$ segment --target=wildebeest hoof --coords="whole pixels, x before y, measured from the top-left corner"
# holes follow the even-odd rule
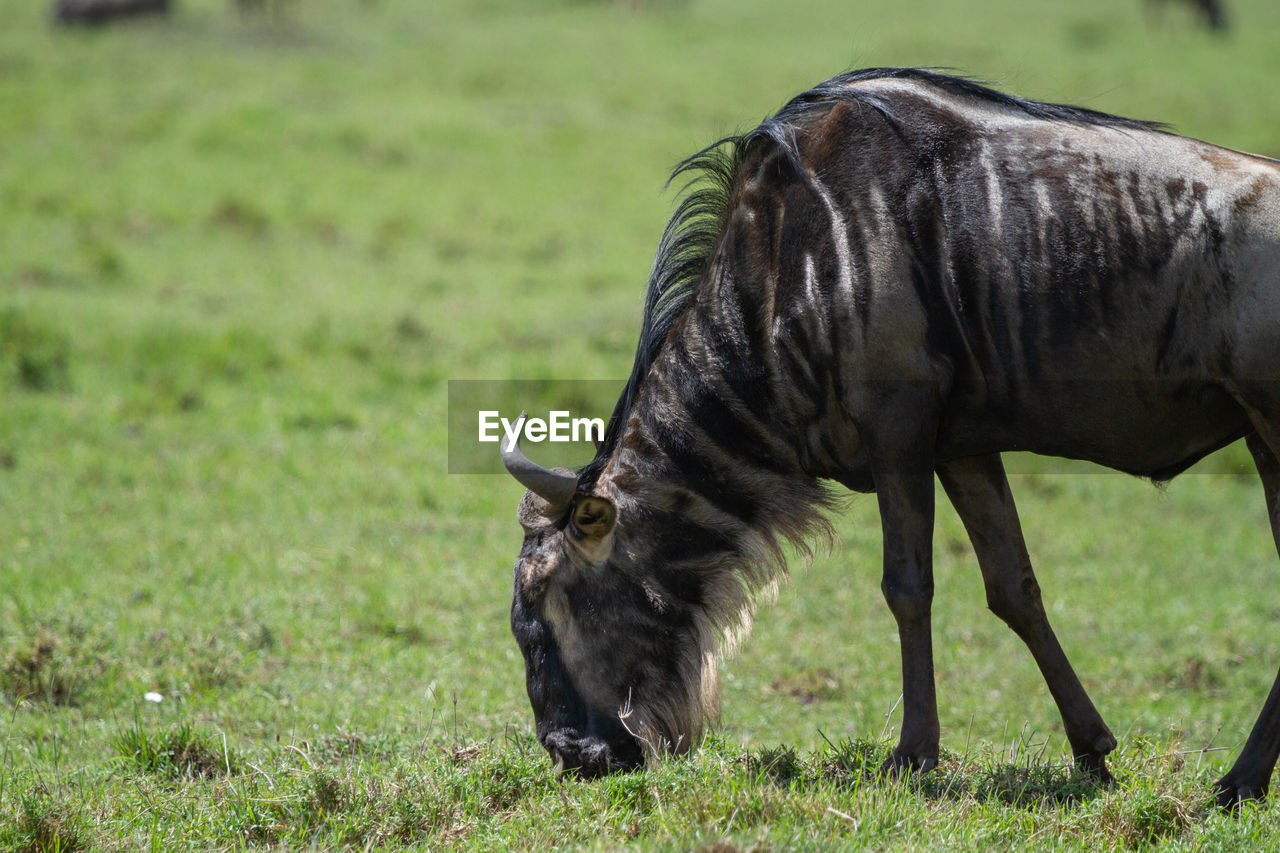
[[[880,769],[880,775],[884,778],[891,780],[926,772],[933,769],[937,764],[937,756],[904,754],[896,750],[885,760]]]
[[[1245,803],[1263,800],[1267,794],[1267,785],[1255,786],[1234,781],[1229,773],[1215,784],[1215,804],[1221,809],[1231,811],[1239,811]]]
[[[1078,770],[1091,777],[1099,784],[1108,785],[1114,783],[1114,778],[1107,767],[1103,754],[1093,753],[1087,753],[1075,756],[1075,763]]]

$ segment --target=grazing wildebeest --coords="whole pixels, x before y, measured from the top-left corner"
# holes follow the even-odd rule
[[[56,22],[62,24],[82,24],[100,25],[116,19],[167,13],[169,9],[169,0],[58,0],[53,7],[53,17]]]
[[[1073,671],[1046,617],[999,453],[1011,449],[1086,460],[1157,481],[1168,480],[1214,450],[1245,437],[1264,485],[1273,535],[1280,536],[1280,163],[1175,135],[1149,123],[1008,96],[969,81],[924,70],[891,68],[844,73],[798,96],[753,131],[713,144],[675,170],[704,179],[685,195],[664,233],[651,275],[635,363],[594,460],[578,472],[542,469],[515,448],[504,448],[505,465],[528,489],[518,510],[525,537],[515,570],[512,628],[523,653],[537,736],[555,761],[588,777],[640,765],[647,754],[688,750],[716,701],[716,654],[747,625],[754,593],[785,571],[780,543],[822,532],[831,497],[823,480],[877,495],[883,530],[883,591],[900,632],[904,689],[901,738],[884,765],[888,774],[932,767],[940,754],[930,626],[935,473],[971,536],[991,609],[1026,642],[1057,704],[1077,764],[1103,781],[1110,778],[1104,757],[1117,743]],[[1280,680],[1234,766],[1216,785],[1222,804],[1264,796],[1280,749]]]
[[[1227,18],[1224,4],[1218,0],[1189,0],[1189,4],[1193,7],[1202,21],[1208,28],[1221,32],[1227,30]],[[1159,6],[1168,0],[1145,0],[1150,14],[1156,14]]]

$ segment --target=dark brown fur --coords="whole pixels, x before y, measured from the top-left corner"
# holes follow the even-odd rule
[[[116,20],[144,16],[166,14],[169,10],[169,0],[60,0],[53,6],[53,19],[60,24],[77,24],[100,25]]]

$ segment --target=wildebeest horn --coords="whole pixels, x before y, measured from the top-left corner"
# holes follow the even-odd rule
[[[516,426],[517,437],[513,447],[509,447],[505,441],[500,442],[500,451],[503,463],[508,472],[531,491],[548,502],[548,514],[555,514],[567,507],[577,489],[577,477],[570,472],[550,470],[535,463],[524,455],[520,447],[520,431],[527,414],[522,412]]]

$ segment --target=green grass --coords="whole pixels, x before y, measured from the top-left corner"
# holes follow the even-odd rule
[[[236,16],[221,0],[185,0],[171,18],[92,32],[51,30],[40,3],[0,2],[0,519],[0,849],[592,848],[703,849],[1276,848],[1280,815],[1273,800],[1234,819],[1207,808],[1210,783],[1236,755],[1280,665],[1276,555],[1247,456],[1236,447],[1162,490],[1119,476],[1020,459],[1013,482],[1052,618],[1085,683],[1120,740],[1116,787],[1100,791],[1070,773],[1059,721],[1029,654],[985,609],[973,556],[954,513],[939,509],[935,638],[945,757],[937,773],[896,785],[871,778],[900,720],[896,632],[878,591],[880,536],[874,498],[852,498],[837,520],[842,547],[802,566],[723,673],[723,716],[714,738],[692,757],[591,785],[556,778],[533,737],[521,662],[507,625],[519,487],[506,477],[447,475],[448,379],[615,379],[627,375],[648,264],[672,200],[661,188],[670,165],[713,138],[754,123],[797,91],[849,66],[906,63],[952,66],[1024,94],[1154,118],[1230,146],[1280,156],[1280,9],[1259,0],[1231,3],[1237,27],[1223,39],[1198,31],[1178,7],[1150,24],[1140,3],[708,1],[589,2],[297,0],[279,17]]]

